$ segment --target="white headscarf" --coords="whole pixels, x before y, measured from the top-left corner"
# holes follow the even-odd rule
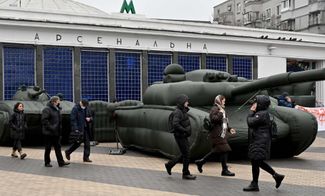
[[[224,111],[225,106],[222,104],[222,100],[226,98],[222,95],[218,95],[216,96],[214,101],[215,105],[217,105],[222,113],[225,113],[225,109]]]
[[[228,129],[228,120],[226,116],[226,113],[224,109],[225,107],[222,103],[222,97],[224,100],[224,96],[220,95],[217,95],[215,98],[215,103],[218,107],[221,113],[222,111],[223,115],[223,119],[222,128],[222,132],[220,136],[220,137],[224,138],[226,136],[226,132]]]

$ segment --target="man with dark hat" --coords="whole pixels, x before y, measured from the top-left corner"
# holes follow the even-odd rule
[[[70,157],[71,153],[75,151],[81,144],[82,143],[84,143],[84,148],[83,161],[86,162],[93,162],[89,159],[90,153],[90,128],[89,124],[91,123],[92,119],[91,113],[88,108],[88,101],[84,99],[79,102],[79,103],[75,105],[70,114],[71,126],[70,140],[73,144],[66,150],[65,151],[65,155],[68,160],[70,160]]]
[[[182,94],[177,99],[177,106],[174,112],[173,111],[172,125],[173,129],[174,137],[179,148],[181,153],[179,156],[171,160],[167,163],[165,164],[166,170],[169,175],[171,175],[171,171],[172,169],[179,161],[183,160],[183,168],[182,172],[183,172],[182,178],[188,180],[195,180],[196,176],[190,174],[189,168],[190,154],[189,147],[190,147],[189,143],[188,138],[191,134],[191,131],[190,120],[187,113],[189,110],[189,99],[186,95]]]

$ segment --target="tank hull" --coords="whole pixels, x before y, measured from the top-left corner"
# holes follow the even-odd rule
[[[180,154],[179,150],[175,141],[173,134],[167,131],[168,121],[168,115],[176,108],[172,106],[150,105],[135,107],[121,107],[116,110],[117,116],[117,129],[121,143],[125,147],[131,147],[139,149],[143,151],[159,153],[168,157],[174,157]],[[272,140],[272,157],[291,157],[299,154],[311,145],[315,138],[317,133],[317,123],[315,118],[310,114],[297,110],[275,106],[269,111],[275,116],[275,120],[278,126],[278,138]],[[204,117],[209,115],[209,107],[202,107],[200,108],[190,108],[189,115],[192,130],[192,134],[189,139],[190,145],[191,158],[194,159],[200,158],[210,151],[211,144],[208,138],[208,131],[204,129],[203,124]],[[245,158],[247,154],[248,140],[248,128],[245,120],[249,110],[248,106],[238,111],[238,106],[230,106],[226,108],[229,118],[230,126],[236,129],[237,134],[228,139],[229,143],[232,148],[231,158]]]

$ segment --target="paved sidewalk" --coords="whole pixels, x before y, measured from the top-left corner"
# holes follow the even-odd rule
[[[191,172],[199,177],[194,181],[186,181],[181,179],[182,164],[178,164],[173,170],[171,177],[165,172],[164,163],[168,160],[161,157],[150,156],[146,154],[129,150],[125,155],[108,155],[107,146],[115,146],[115,144],[103,143],[91,149],[91,158],[94,163],[82,163],[82,148],[78,149],[71,157],[71,163],[68,167],[58,168],[53,149],[51,153],[53,168],[45,168],[43,161],[43,147],[29,147],[23,149],[28,155],[25,161],[10,157],[11,147],[0,147],[0,196],[7,196],[16,195],[41,196],[45,195],[54,196],[67,195],[71,196],[78,195],[172,195],[220,195],[224,196],[247,195],[306,195],[310,196],[325,195],[325,132],[320,132],[312,146],[299,156],[287,159],[272,160],[268,161],[278,172],[286,175],[284,182],[278,190],[274,188],[275,184],[272,177],[261,170],[260,181],[260,193],[247,193],[242,191],[243,187],[249,184],[251,177],[251,168],[248,161],[233,161],[229,163],[231,171],[236,173],[236,177],[224,177],[220,176],[221,166],[219,162],[209,162],[204,166],[202,175],[198,172],[194,164],[189,165]]]

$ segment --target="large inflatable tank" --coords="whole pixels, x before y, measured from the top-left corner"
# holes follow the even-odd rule
[[[18,101],[24,103],[24,112],[26,116],[27,120],[28,129],[26,132],[24,143],[29,144],[38,145],[43,144],[41,124],[41,114],[43,109],[49,101],[49,97],[45,90],[40,89],[38,86],[21,86],[17,91],[13,97],[13,100],[0,101],[0,144],[10,144],[10,129],[8,124],[10,116],[13,112],[14,106]],[[63,143],[67,143],[70,130],[70,113],[74,104],[74,103],[67,101],[61,100],[62,111],[63,139],[62,138]]]
[[[313,83],[309,81],[325,80],[325,69],[280,74],[257,80],[250,81],[227,73],[214,70],[196,70],[185,74],[183,68],[179,65],[173,64],[166,67],[164,74],[164,82],[154,84],[149,87],[144,94],[143,99],[143,104],[136,104],[132,106],[121,106],[116,108],[117,120],[117,130],[122,144],[126,147],[134,147],[142,150],[161,153],[169,157],[173,157],[180,154],[172,133],[167,132],[168,118],[169,114],[175,109],[177,95],[184,94],[189,95],[190,101],[190,109],[189,113],[192,129],[192,135],[189,139],[190,143],[191,158],[200,158],[210,150],[210,143],[207,139],[208,131],[204,129],[203,124],[204,117],[208,116],[216,95],[221,94],[227,96],[226,109],[230,122],[230,126],[237,130],[237,134],[228,140],[233,150],[230,156],[245,157],[248,144],[248,128],[246,122],[246,118],[249,111],[249,105],[245,104],[250,99],[259,93],[276,97],[284,91],[294,94],[298,104],[310,106],[316,98],[312,95]],[[281,157],[289,157],[297,155],[304,151],[315,139],[317,132],[317,122],[314,116],[310,114],[296,109],[277,106],[277,100],[271,97],[271,105],[269,111],[274,115],[278,128],[278,138],[273,141],[272,146],[272,156]]]

